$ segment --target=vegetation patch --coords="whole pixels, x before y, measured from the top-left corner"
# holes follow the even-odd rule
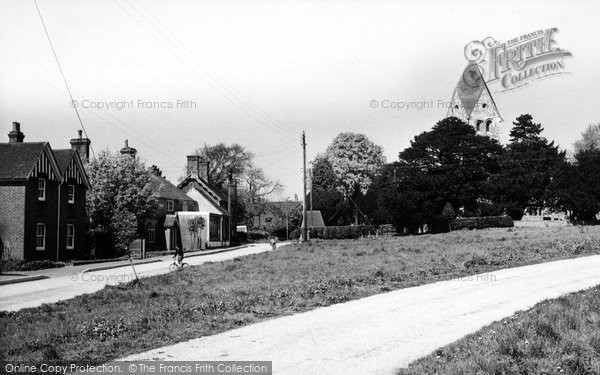
[[[410,364],[408,368],[398,370],[397,375],[421,374],[441,374],[448,375],[489,373],[494,374],[576,374],[586,375],[600,374],[600,285],[592,288],[555,299],[543,301],[527,311],[521,311],[508,318],[495,322],[460,340]]]
[[[31,271],[44,269],[65,267],[66,264],[63,262],[56,262],[48,260],[28,261],[19,261],[10,259],[8,260],[4,260],[0,262],[2,272],[7,271]]]
[[[454,232],[436,235],[339,240],[315,240],[307,244],[286,246],[275,251],[245,256],[222,262],[208,263],[178,272],[143,279],[141,285],[123,284],[61,302],[9,313],[0,313],[0,358],[11,361],[41,361],[51,359],[68,362],[101,363],[131,354],[195,338],[214,334],[270,318],[311,310],[392,290],[481,273],[503,268],[600,253],[600,227],[559,227],[555,228],[506,228]],[[547,340],[556,339],[551,329],[539,325],[539,334]],[[522,348],[507,341],[504,351],[517,353]],[[589,344],[600,346],[599,338]],[[579,322],[568,322],[572,326],[578,326]],[[563,337],[560,330],[555,333]]]

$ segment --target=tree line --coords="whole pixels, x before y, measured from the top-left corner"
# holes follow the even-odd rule
[[[358,221],[370,224],[393,224],[399,230],[406,228],[413,231],[426,224],[432,226],[448,220],[448,215],[456,214],[465,217],[508,215],[519,221],[528,207],[568,212],[569,219],[579,222],[597,221],[600,208],[600,124],[590,125],[575,146],[575,153],[571,158],[556,145],[542,136],[543,128],[527,113],[516,118],[510,133],[510,141],[505,147],[494,139],[477,134],[474,128],[457,117],[449,117],[440,121],[430,130],[415,136],[408,147],[399,153],[398,160],[385,165],[381,149],[362,134],[344,133],[337,137],[323,154],[317,156],[313,162],[313,206],[320,209],[327,225],[347,225]]]

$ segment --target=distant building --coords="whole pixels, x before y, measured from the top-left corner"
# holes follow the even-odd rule
[[[481,73],[478,66],[475,63],[467,66],[457,84],[452,96],[449,108],[448,107],[447,117],[453,116],[461,119],[474,127],[478,134],[487,136],[499,140],[501,124],[503,120]]]
[[[81,257],[85,251],[85,236],[87,224],[86,209],[86,193],[90,186],[83,164],[89,159],[89,139],[83,138],[80,131],[79,137],[71,140],[72,149],[52,150],[48,142],[23,142],[25,136],[21,131],[19,122],[14,122],[8,143],[0,143],[0,236],[5,244],[4,257],[20,260],[69,260]]]
[[[198,212],[191,216],[183,212],[177,216],[181,219],[189,220],[193,216],[200,216],[204,218],[206,224],[201,235],[202,241],[202,248],[210,248],[226,246],[230,245],[230,237],[228,205],[227,196],[218,188],[212,185],[209,180],[209,163],[203,160],[197,155],[187,156],[187,165],[188,175],[178,186],[185,194],[195,200],[198,205]],[[182,226],[186,225],[181,221]]]

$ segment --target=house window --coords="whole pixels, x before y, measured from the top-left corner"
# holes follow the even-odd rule
[[[43,201],[45,201],[46,193],[46,180],[43,178],[39,178],[38,181],[38,200]]]
[[[69,249],[74,249],[75,230],[75,226],[72,224],[67,224],[66,231],[66,248]]]
[[[490,131],[490,128],[492,124],[492,121],[491,120],[487,120],[486,125],[486,133]]]
[[[482,120],[478,120],[476,126],[476,131],[479,132],[481,131],[481,126],[483,122]]]
[[[45,250],[46,230],[46,225],[43,223],[37,223],[36,228],[36,250]]]
[[[173,212],[174,210],[174,201],[170,200],[168,200],[167,203],[167,211],[169,212]]]
[[[148,242],[155,242],[155,224],[153,223],[149,223],[147,227],[148,238]]]
[[[75,186],[73,185],[68,185],[67,188],[67,193],[68,203],[73,204],[75,201]]]

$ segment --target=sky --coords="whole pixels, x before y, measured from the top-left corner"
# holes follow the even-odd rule
[[[156,164],[174,184],[183,173],[187,155],[205,144],[238,143],[255,153],[255,164],[285,187],[273,200],[302,195],[302,164],[301,133],[305,131],[309,161],[324,150],[340,132],[361,132],[383,148],[388,162],[395,161],[413,138],[446,116],[448,102],[467,62],[463,52],[467,43],[491,37],[502,42],[542,29],[557,28],[554,38],[557,45],[573,54],[564,60],[566,74],[548,77],[503,93],[497,83],[489,86],[503,120],[500,140],[506,144],[512,121],[521,114],[530,113],[545,128],[543,135],[569,151],[588,124],[600,122],[600,50],[598,46],[600,1],[433,1],[307,1],[77,0],[36,0],[75,102],[71,102],[33,0],[0,0],[0,132],[5,141],[14,121],[20,122],[27,141],[49,141],[54,149],[67,148],[81,126],[72,105],[76,103],[95,154],[105,149],[119,151],[126,138],[147,166]]]

